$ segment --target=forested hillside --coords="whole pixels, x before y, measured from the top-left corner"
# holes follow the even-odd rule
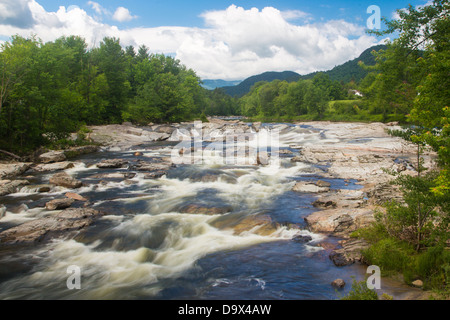
[[[239,84],[235,86],[230,86],[222,87],[222,90],[227,94],[234,97],[240,97],[248,93],[253,85],[258,82],[265,81],[270,82],[276,80],[280,80],[290,82],[297,81],[300,77],[300,75],[294,72],[290,71],[286,71],[282,72],[267,72],[247,78]]]
[[[0,148],[15,152],[22,153],[40,146],[64,140],[71,132],[75,132],[86,125],[117,123],[129,121],[139,124],[147,124],[151,122],[176,122],[193,119],[200,116],[203,111],[210,113],[233,113],[237,111],[228,105],[231,98],[209,91],[200,86],[200,80],[193,70],[188,69],[177,60],[169,56],[149,53],[145,46],[141,46],[137,51],[132,47],[123,48],[117,38],[105,38],[97,48],[89,49],[84,39],[77,36],[63,37],[53,42],[44,43],[35,37],[27,38],[16,36],[1,46],[0,59],[0,76],[2,80],[0,94]],[[212,101],[216,96],[219,101]]]
[[[372,52],[374,51],[378,52],[378,51],[386,49],[386,45],[378,45],[370,48],[366,50],[357,58],[349,61],[341,65],[337,66],[330,70],[323,73],[329,76],[330,80],[335,81],[335,80],[347,83],[352,81],[356,82],[360,82],[363,78],[367,76],[368,71],[358,66],[360,62],[364,63],[366,65],[371,66],[375,64],[375,58]],[[311,79],[318,73],[316,72],[309,74],[301,77],[301,79]]]

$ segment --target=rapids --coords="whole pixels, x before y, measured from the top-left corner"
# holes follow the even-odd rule
[[[65,171],[86,184],[76,192],[89,200],[89,207],[108,213],[73,239],[61,239],[40,245],[0,246],[0,299],[335,299],[350,289],[350,284],[338,294],[330,283],[338,277],[351,284],[351,276],[362,279],[365,271],[361,266],[336,267],[328,257],[328,252],[318,245],[322,241],[336,243],[338,239],[308,232],[303,218],[315,210],[311,204],[315,195],[290,191],[297,180],[322,178],[323,168],[309,164],[289,161],[300,151],[294,146],[334,143],[336,139],[327,139],[321,130],[306,126],[282,125],[278,144],[268,149],[272,153],[274,148],[287,151],[277,159],[273,156],[267,166],[237,163],[224,163],[221,152],[205,152],[204,157],[208,160],[198,164],[179,164],[159,179],[144,179],[144,174],[140,172],[130,179],[122,179],[115,173],[128,173],[129,169],[99,169],[94,164],[100,160],[117,158],[135,161],[135,152],[141,152],[140,160],[170,157],[174,143],[149,143],[126,151],[108,151],[78,157],[76,166]],[[5,216],[0,221],[0,232],[20,223],[51,214],[43,208],[44,203],[68,191],[61,187],[55,187],[47,193],[39,193],[35,190],[24,188],[19,192],[0,198],[7,209]],[[259,232],[262,225],[256,225],[237,233],[235,227],[247,217],[268,216],[276,227],[268,232]],[[69,290],[66,284],[69,266],[78,266],[81,271],[81,290]],[[332,189],[356,189],[362,187],[352,182],[328,178]],[[220,213],[200,214],[185,212],[189,205],[223,209]],[[50,173],[34,173],[35,184],[48,183]],[[306,242],[293,241],[299,235],[311,238]],[[112,173],[109,178],[102,179],[97,175]]]

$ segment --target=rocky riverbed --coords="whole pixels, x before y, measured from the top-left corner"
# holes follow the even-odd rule
[[[189,232],[198,236],[206,231],[191,231],[200,226],[209,230],[208,236],[217,241],[217,249],[208,248],[194,254],[200,257],[208,253],[236,247],[230,241],[239,241],[238,247],[284,239],[307,245],[311,252],[322,251],[337,268],[362,263],[361,250],[368,246],[364,241],[349,238],[352,232],[372,222],[375,208],[384,201],[399,197],[398,191],[388,183],[392,178],[385,170],[415,174],[415,147],[403,140],[388,135],[386,129],[396,129],[395,125],[321,122],[288,124],[245,123],[239,120],[230,121],[211,119],[209,123],[186,123],[137,127],[130,124],[92,127],[88,138],[94,145],[62,150],[44,150],[28,163],[0,163],[0,247],[5,252],[18,245],[37,246],[58,241],[81,243],[92,235],[92,230],[108,221],[128,221],[125,225],[142,221],[137,226],[157,218],[167,224],[180,224],[179,217],[189,219]],[[287,192],[293,197],[309,197],[308,213],[297,218],[282,218],[270,212],[273,201]],[[144,261],[161,266],[161,258],[151,235],[152,243],[134,248],[147,252]],[[276,138],[276,146],[264,144],[255,147],[252,143],[254,135],[261,137],[265,131]],[[235,144],[232,153],[216,146],[231,141]],[[131,213],[128,208],[129,201],[139,203],[145,201],[145,209],[134,206]],[[435,155],[429,154],[424,157],[426,166],[432,167]],[[163,227],[166,233],[159,241],[161,246],[172,231]],[[399,284],[396,288],[402,288],[398,298],[406,298],[405,288]],[[107,232],[108,236],[118,228],[123,228],[123,222]],[[150,212],[150,216],[135,214],[134,210]],[[113,240],[112,248],[117,249],[120,237]],[[411,288],[413,298],[419,297],[420,292]],[[243,156],[244,162],[237,161],[236,156]],[[172,243],[171,251],[179,244]],[[194,142],[200,133],[199,143]],[[235,156],[225,159],[226,154]],[[12,275],[2,275],[8,279]]]

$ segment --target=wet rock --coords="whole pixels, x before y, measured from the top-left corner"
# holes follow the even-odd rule
[[[334,280],[331,284],[333,287],[340,289],[344,288],[346,284],[344,280],[342,279],[338,279]]]
[[[42,164],[36,165],[33,169],[36,171],[40,172],[57,171],[69,169],[74,167],[74,164],[71,162],[65,161],[63,162],[59,162],[46,164]]]
[[[150,180],[151,179],[158,179],[162,177],[168,173],[165,171],[156,171],[154,172],[148,173],[144,175],[144,179]]]
[[[234,234],[238,235],[244,232],[249,232],[263,236],[268,236],[276,232],[278,228],[278,224],[273,221],[270,216],[266,215],[253,215],[251,216],[247,216],[240,220],[233,228]]]
[[[335,208],[337,205],[335,201],[331,200],[327,200],[317,199],[319,200],[315,200],[312,204],[314,207],[321,208]]]
[[[32,242],[44,242],[55,238],[68,237],[72,237],[85,228],[93,223],[104,214],[96,210],[88,208],[71,209],[71,208],[54,215],[48,216],[24,223],[18,226],[6,230],[0,233],[0,243],[8,243],[12,244]]]
[[[256,131],[254,132],[259,132],[262,126],[262,123],[260,122],[255,122],[252,124],[252,128]]]
[[[0,180],[3,179],[10,179],[15,177],[24,173],[29,169],[32,164],[33,163],[13,163],[3,164],[4,163],[0,164]]]
[[[0,219],[3,218],[7,210],[7,208],[3,205],[1,205],[0,208]]]
[[[43,163],[48,163],[61,162],[66,160],[66,156],[64,153],[64,151],[50,151],[39,156],[39,160]]]
[[[50,201],[45,204],[46,209],[49,210],[60,210],[68,208],[72,205],[75,200],[70,198],[64,198],[62,199],[57,199]]]
[[[265,152],[258,152],[257,157],[257,164],[260,165],[268,165],[269,163],[270,156],[267,152],[263,151]]]
[[[40,185],[29,185],[24,187],[25,190],[31,192],[36,192],[41,193],[50,192],[51,190],[54,186],[50,184],[42,184]]]
[[[184,207],[179,211],[183,213],[196,214],[211,215],[224,214],[232,211],[232,208],[227,206],[220,207],[216,207],[199,204],[191,204]]]
[[[294,237],[291,239],[295,242],[300,243],[306,243],[312,241],[312,237],[307,235],[299,235]]]
[[[172,135],[167,133],[153,132],[147,132],[145,136],[146,137],[151,141],[164,141],[170,138],[171,136]]]
[[[317,187],[327,188],[331,187],[331,183],[325,181],[319,180],[315,182],[315,185],[319,186]]]
[[[88,177],[91,179],[131,179],[135,177],[136,175],[136,173],[130,172],[114,172],[110,173],[106,173],[96,174]]]
[[[66,197],[72,199],[79,201],[83,201],[84,202],[88,201],[87,199],[80,195],[75,193],[70,193],[70,192],[65,194]]]
[[[52,176],[49,181],[50,183],[55,185],[73,189],[82,187],[82,182],[72,177],[63,171]]]
[[[153,131],[160,133],[164,133],[169,135],[170,136],[176,129],[176,128],[171,126],[167,126],[161,125],[163,126],[159,126]]]
[[[131,169],[139,171],[145,171],[149,172],[156,171],[165,171],[172,167],[172,165],[173,164],[164,162],[160,163],[150,163],[143,161],[139,161],[137,164],[132,166]]]
[[[292,190],[298,192],[300,192],[317,193],[327,192],[331,189],[328,187],[322,187],[315,184],[317,183],[311,182],[305,182],[301,181],[301,182],[296,183]]]
[[[100,168],[120,168],[129,163],[128,162],[128,161],[121,159],[107,159],[109,160],[104,160],[99,163],[97,163],[97,167]]]
[[[330,253],[329,257],[333,262],[337,266],[345,266],[353,264],[356,262],[363,262],[362,251],[368,249],[370,245],[366,241],[362,240],[354,239],[346,240],[341,242],[342,248],[334,250]]]
[[[0,196],[2,196],[18,192],[22,186],[28,185],[29,183],[29,181],[25,180],[14,180],[5,183],[2,185],[0,185]]]
[[[305,221],[312,232],[325,233],[330,233],[338,235],[348,235],[359,227],[364,223],[369,223],[373,217],[373,211],[370,209],[354,209],[338,208],[336,209],[329,209],[316,212],[305,218]]]

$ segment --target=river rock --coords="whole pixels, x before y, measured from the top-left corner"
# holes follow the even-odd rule
[[[5,179],[10,179],[15,177],[24,173],[29,169],[32,164],[33,163],[8,163],[6,164],[0,163],[0,180]]]
[[[144,179],[149,180],[154,179],[158,179],[162,177],[168,173],[165,171],[156,171],[154,172],[148,173],[144,175]]]
[[[293,188],[292,190],[298,192],[317,193],[327,192],[331,189],[328,187],[322,187],[313,182],[307,182],[301,181],[297,183],[296,183]]]
[[[346,284],[344,280],[342,279],[338,279],[334,280],[331,284],[333,287],[340,289],[344,288]]]
[[[294,237],[291,239],[295,242],[300,243],[306,243],[312,241],[312,237],[308,235],[299,235]]]
[[[120,168],[129,163],[128,162],[128,161],[121,159],[107,159],[109,160],[104,160],[98,163],[97,162],[97,167],[100,168]]]
[[[32,168],[36,171],[40,172],[57,171],[69,169],[74,167],[74,163],[66,161],[62,162],[58,162],[46,164],[39,164],[33,167],[35,168]]]
[[[66,160],[66,156],[64,153],[64,151],[50,151],[39,156],[39,160],[43,163],[48,163],[61,162]]]
[[[36,192],[41,193],[50,192],[54,185],[50,184],[43,184],[39,185],[28,185],[23,188],[25,190],[31,192]]]
[[[6,213],[7,209],[3,204],[0,206],[0,219],[3,218]]]
[[[84,202],[88,201],[87,199],[80,195],[75,193],[70,193],[70,192],[65,194],[66,197],[72,199],[79,201],[83,201]]]
[[[351,239],[349,240],[345,240],[341,242],[342,248],[334,250],[330,253],[329,257],[333,262],[337,266],[345,266],[353,264],[356,262],[364,263],[363,258],[362,252],[370,247],[366,241],[357,239]]]
[[[240,220],[233,228],[234,234],[238,235],[244,232],[249,232],[263,236],[268,236],[276,232],[278,228],[278,224],[274,222],[270,216],[266,215],[250,215],[252,216],[247,216]]]
[[[412,285],[413,286],[417,288],[422,288],[424,284],[422,280],[416,280],[411,283]]]
[[[227,206],[220,207],[216,207],[199,204],[191,204],[184,207],[179,212],[193,214],[216,215],[219,214],[224,214],[232,211],[232,208]]]
[[[73,236],[94,222],[103,215],[103,214],[96,210],[89,208],[84,208],[74,209],[70,208],[58,213],[54,215],[48,216],[27,222],[15,227],[6,230],[0,233],[0,243],[11,243],[44,242],[56,238]]]
[[[269,163],[270,156],[269,153],[264,151],[265,152],[258,152],[257,157],[257,164],[260,165],[268,165]]]
[[[51,184],[68,188],[79,188],[82,186],[82,182],[76,179],[69,175],[65,172],[61,172],[52,176],[49,180]]]
[[[173,164],[164,162],[158,163],[151,163],[143,161],[138,161],[138,163],[137,164],[132,166],[131,169],[139,171],[149,171],[147,172],[156,171],[167,171],[167,170],[173,166],[171,165]]]
[[[46,209],[49,210],[60,210],[68,208],[72,205],[75,200],[70,198],[64,198],[62,199],[57,199],[50,201],[45,204]]]
[[[21,187],[29,184],[29,181],[25,180],[18,180],[8,181],[7,179],[7,182],[0,185],[0,196],[8,195],[9,194],[18,192]]]
[[[162,126],[158,126],[154,131],[160,133],[168,134],[168,136],[169,138],[176,129],[176,128],[171,126],[161,125]]]
[[[370,208],[354,209],[338,208],[336,209],[329,209],[315,212],[305,218],[305,221],[312,232],[325,233],[331,233],[337,235],[348,235],[360,227],[364,226],[374,221],[373,212]],[[368,216],[363,218],[362,216]]]

